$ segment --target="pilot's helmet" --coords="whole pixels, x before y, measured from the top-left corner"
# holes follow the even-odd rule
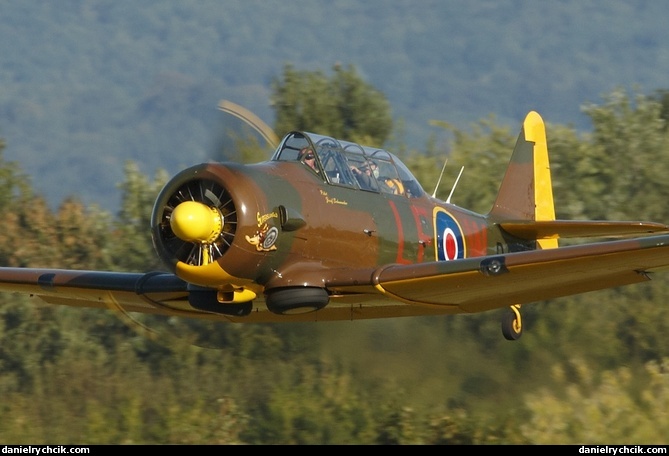
[[[374,176],[374,177],[378,177],[379,175],[379,171],[378,166],[375,162],[371,160],[368,160],[360,167],[361,171],[365,172],[369,169]]]
[[[306,159],[311,159],[315,158],[313,151],[310,147],[306,147],[301,149],[298,156],[298,160],[302,161]]]

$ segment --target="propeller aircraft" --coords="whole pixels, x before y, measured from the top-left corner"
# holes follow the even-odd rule
[[[166,270],[139,273],[31,268],[0,268],[0,291],[28,294],[51,304],[118,309],[135,312],[210,319],[236,323],[308,322],[475,313],[507,308],[502,319],[502,334],[511,341],[522,335],[520,305],[650,280],[652,272],[669,264],[669,225],[638,221],[585,221],[556,220],[544,122],[538,113],[530,112],[526,117],[493,206],[488,214],[478,214],[428,194],[400,159],[388,151],[309,132],[291,131],[279,141],[260,120],[239,106],[224,101],[218,106],[264,131],[266,140],[278,143],[270,160],[251,165],[228,162],[207,162],[184,169],[168,181],[155,201],[150,228],[156,252]],[[559,238],[614,238],[560,247]]]

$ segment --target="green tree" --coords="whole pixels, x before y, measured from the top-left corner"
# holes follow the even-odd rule
[[[113,238],[115,242],[112,254],[115,267],[130,271],[147,271],[165,268],[160,264],[153,247],[151,236],[151,216],[154,203],[161,189],[167,181],[168,177],[164,170],[159,170],[152,182],[140,172],[137,164],[133,162],[127,162],[125,168],[125,181],[120,187],[122,191],[122,205],[114,226]]]
[[[471,126],[471,131],[458,130],[445,122],[432,122],[434,124],[452,132],[454,139],[448,159],[448,167],[450,180],[441,184],[437,192],[437,197],[447,199],[461,167],[465,168],[451,201],[459,206],[481,213],[486,213],[491,209],[506,167],[510,159],[517,133],[511,133],[509,128],[497,124],[492,116]],[[441,170],[443,165],[443,158],[434,158],[433,170]],[[420,180],[437,182],[433,176],[426,180],[422,177],[416,176]]]
[[[600,219],[640,219],[660,221],[669,221],[669,211],[663,201],[669,173],[669,136],[661,112],[662,106],[650,97],[636,93],[633,98],[620,89],[606,96],[604,105],[587,105],[584,111],[592,118],[593,130],[586,166],[580,166],[578,174],[568,177],[578,195],[588,196],[588,217]],[[584,157],[565,151],[565,160],[583,161]]]
[[[669,130],[669,89],[661,89],[656,91],[652,98],[656,101],[661,104],[661,110],[660,117],[664,122],[664,126],[665,130]]]
[[[55,215],[53,223],[56,237],[52,242],[58,247],[59,257],[54,262],[54,267],[77,269],[106,269],[111,267],[110,250],[113,244],[113,240],[110,236],[110,228],[112,221],[111,215],[95,206],[86,208],[81,201],[75,198],[68,198],[61,205]]]
[[[641,380],[639,373],[627,366],[599,373],[582,360],[573,360],[554,369],[554,376],[563,385],[564,394],[546,389],[526,395],[525,403],[531,412],[531,418],[522,428],[522,434],[535,444],[666,444],[669,421],[666,411],[669,406],[669,360],[647,362]]]
[[[291,130],[303,130],[332,136],[336,138],[379,147],[390,137],[392,126],[392,119],[389,102],[383,94],[362,80],[353,66],[343,67],[337,64],[333,68],[333,74],[329,79],[322,71],[302,72],[294,69],[292,65],[285,65],[282,78],[275,78],[272,83],[271,103],[276,113],[275,129],[279,137]]]
[[[12,208],[20,204],[33,196],[31,187],[30,178],[20,171],[17,162],[6,161],[4,155],[4,150],[6,146],[4,139],[0,138],[0,210],[4,211]]]

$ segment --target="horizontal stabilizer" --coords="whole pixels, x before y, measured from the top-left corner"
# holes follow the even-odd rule
[[[603,221],[555,220],[540,221],[522,220],[512,220],[499,223],[500,227],[510,234],[519,238],[530,240],[587,237],[616,237],[645,234],[669,232],[669,225],[651,222],[629,221]]]

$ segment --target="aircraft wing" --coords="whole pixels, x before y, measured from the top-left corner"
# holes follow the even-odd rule
[[[0,271],[0,291],[13,292],[38,297],[49,304],[60,304],[78,307],[92,307],[135,312],[163,314],[187,315],[194,313],[188,309],[188,295],[187,284],[173,274],[163,273],[127,273],[75,270],[24,268],[12,268],[2,267]]]
[[[451,261],[435,262],[412,265],[392,265],[379,270],[375,277],[375,283],[385,294],[408,303],[424,306],[439,307],[447,306],[456,308],[461,312],[479,312],[511,305],[527,303],[646,281],[653,270],[669,265],[669,234],[641,238],[595,243],[544,250],[536,250]]]
[[[48,269],[0,268],[0,292],[13,292],[38,297],[47,303],[81,307],[94,307],[112,310],[215,319],[236,322],[261,322],[350,320],[389,317],[472,313],[646,281],[654,270],[669,265],[669,234],[642,238],[595,243],[544,250],[537,250],[455,260],[405,265],[391,264],[369,272],[369,283],[362,283],[359,274],[348,284],[338,278],[331,288],[335,292],[329,305],[317,312],[293,315],[277,315],[267,311],[262,298],[254,301],[252,313],[240,316],[198,311],[189,305],[189,296],[193,291],[187,283],[170,273],[125,273]]]
[[[317,312],[291,315],[278,315],[268,311],[261,296],[254,301],[251,314],[241,316],[197,310],[189,305],[189,296],[194,290],[184,281],[170,273],[155,272],[147,273],[126,273],[78,270],[0,267],[0,292],[19,294],[38,298],[48,304],[105,309],[122,313],[131,312],[206,319],[229,322],[250,323],[333,321],[452,313],[447,309],[429,309],[409,305],[393,299],[389,299],[375,292],[370,282],[363,286],[365,292],[358,289],[346,298],[334,298],[329,306]],[[371,277],[371,270],[367,270],[367,277]]]

